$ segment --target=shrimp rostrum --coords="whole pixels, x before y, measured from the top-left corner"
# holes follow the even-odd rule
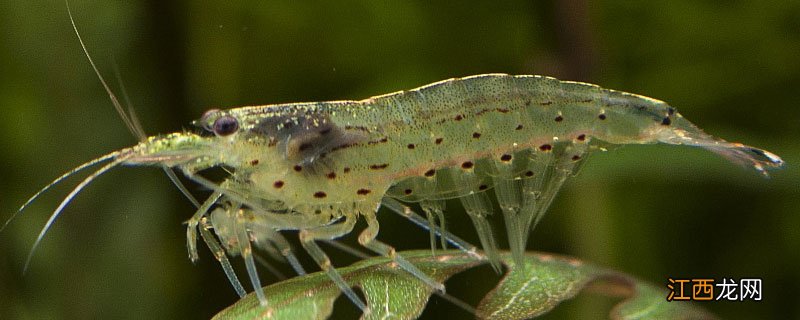
[[[48,225],[76,193],[98,175],[117,165],[154,165],[174,168],[214,192],[189,221],[187,235],[191,259],[197,259],[196,238],[198,231],[220,261],[240,294],[244,292],[230,267],[226,255],[241,255],[261,303],[267,304],[258,279],[251,246],[262,248],[298,265],[280,230],[298,230],[302,246],[353,302],[363,309],[367,307],[341,277],[316,242],[349,234],[360,217],[368,223],[357,239],[362,246],[394,260],[397,265],[438,290],[444,287],[409,263],[390,246],[375,239],[379,229],[376,213],[381,204],[431,230],[431,242],[435,235],[498,266],[498,248],[487,217],[494,212],[491,195],[495,196],[506,224],[509,245],[515,259],[521,262],[530,230],[541,218],[565,180],[576,171],[591,151],[610,145],[661,143],[702,147],[762,173],[782,165],[782,159],[768,151],[716,138],[704,133],[665,102],[584,83],[563,81],[543,76],[488,74],[442,81],[419,88],[355,101],[313,102],[244,107],[209,111],[194,123],[204,132],[181,132],[147,138],[135,146],[103,156],[85,166],[108,162],[77,187],[56,211]],[[476,229],[484,251],[479,251],[444,230],[444,200],[459,199]],[[200,175],[201,170],[223,166],[230,174],[221,182],[213,182]],[[419,203],[425,215],[419,215],[403,203]]]

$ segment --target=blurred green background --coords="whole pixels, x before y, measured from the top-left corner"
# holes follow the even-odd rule
[[[701,303],[724,318],[800,318],[800,144],[800,1],[656,1],[588,0],[431,3],[427,1],[310,1],[71,1],[78,27],[103,74],[113,82],[114,59],[146,130],[153,134],[183,130],[208,108],[287,102],[361,98],[414,87],[447,78],[493,72],[552,75],[563,79],[584,81],[665,100],[709,133],[771,150],[786,159],[787,167],[765,179],[702,150],[663,146],[629,146],[593,155],[579,176],[569,181],[530,240],[529,249],[571,255],[663,285],[669,278],[763,278],[763,301]],[[238,300],[221,270],[205,247],[196,266],[187,260],[183,222],[194,210],[157,168],[120,168],[98,180],[75,199],[44,240],[25,277],[21,272],[28,250],[48,215],[78,178],[48,193],[0,235],[0,319],[76,318],[206,318]],[[80,49],[62,0],[0,1],[0,105],[2,109],[0,211],[5,219],[29,196],[53,178],[87,160],[136,142],[119,120]],[[404,250],[428,247],[427,233],[384,211],[380,238]],[[610,300],[581,298],[566,304],[549,318],[605,318]],[[481,293],[461,292],[474,288],[487,291],[496,277],[490,270],[481,279],[457,278],[448,291],[474,301]],[[449,229],[474,243],[478,241],[465,215],[454,204],[448,214]],[[425,316],[470,316],[437,299]],[[354,260],[328,249],[338,266]],[[199,197],[207,194],[197,186],[190,187]],[[344,299],[336,307],[354,310]]]

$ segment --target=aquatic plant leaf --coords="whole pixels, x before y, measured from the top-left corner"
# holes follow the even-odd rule
[[[667,292],[665,287],[657,287],[640,281],[628,275],[581,262],[573,258],[533,252],[526,253],[524,267],[517,268],[510,253],[501,253],[501,261],[509,269],[500,283],[483,298],[476,310],[476,318],[501,319],[528,319],[547,313],[560,303],[571,298],[583,291],[625,299],[610,310],[611,319],[714,319],[713,315],[690,303],[666,301]],[[416,278],[398,267],[385,257],[374,257],[359,262],[350,266],[338,269],[343,278],[350,284],[361,289],[371,311],[361,317],[364,319],[412,319],[420,316],[433,290]],[[334,301],[342,293],[330,280],[325,273],[319,272],[287,280],[264,288],[270,305],[261,307],[252,293],[216,315],[214,319],[325,319],[331,315]],[[443,282],[454,274],[487,262],[475,259],[459,251],[443,251],[432,257],[429,250],[401,252],[403,256],[438,281]]]
[[[541,253],[529,253],[525,257],[524,267],[517,267],[509,254],[504,255],[503,260],[509,270],[499,284],[484,297],[477,309],[477,317],[488,319],[527,319],[536,317],[547,313],[560,303],[571,298],[584,291],[625,299],[611,310],[610,317],[614,319],[714,319],[714,316],[690,303],[684,302],[666,302],[667,291],[665,287],[655,287],[625,274],[584,263],[573,258]]]
[[[434,290],[420,280],[392,263],[391,259],[383,257],[373,257],[338,270],[347,283],[362,290],[370,308],[370,313],[363,316],[363,319],[413,319],[420,315]],[[265,308],[259,305],[258,299],[252,293],[216,315],[213,319],[324,319],[330,316],[334,301],[342,293],[323,271],[282,281],[264,288],[270,305]],[[432,257],[429,250],[401,252],[401,255],[435,280],[443,282],[452,275],[485,262],[477,260],[458,251],[443,252]]]

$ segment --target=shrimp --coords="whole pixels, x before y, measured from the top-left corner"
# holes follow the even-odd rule
[[[601,143],[614,145],[659,143],[702,147],[767,175],[767,170],[780,167],[784,161],[767,151],[716,138],[702,132],[666,103],[646,97],[543,76],[488,74],[438,82],[424,87],[360,100],[281,104],[207,111],[195,124],[207,133],[182,132],[150,137],[136,145],[93,160],[79,169],[104,162],[108,163],[80,183],[55,210],[39,239],[77,192],[101,174],[118,165],[148,165],[175,168],[194,181],[215,191],[189,221],[187,236],[191,258],[196,259],[195,228],[209,241],[212,227],[224,244],[209,244],[228,273],[232,273],[224,254],[244,256],[250,279],[262,303],[267,304],[257,276],[250,243],[262,248],[273,246],[292,262],[291,251],[278,235],[280,230],[298,230],[302,246],[352,301],[365,310],[366,306],[331,266],[331,262],[315,242],[334,239],[351,232],[359,216],[366,219],[368,226],[358,238],[360,244],[376,253],[392,258],[398,265],[440,291],[444,287],[417,269],[388,245],[375,239],[380,227],[375,215],[382,203],[417,222],[425,221],[401,203],[418,202],[429,216],[443,216],[443,200],[459,198],[474,225],[488,260],[498,266],[497,246],[486,216],[493,213],[489,190],[493,189],[505,218],[510,246],[515,257],[521,257],[529,233],[545,212],[563,183]],[[210,182],[198,172],[220,165],[230,169],[230,176],[220,183]],[[469,245],[451,235],[443,236],[463,249],[474,251]],[[206,215],[215,204],[218,208]]]
[[[493,213],[492,193],[501,207],[514,260],[521,262],[529,234],[543,216],[566,179],[577,172],[590,153],[609,145],[650,144],[659,143],[700,147],[766,175],[768,170],[783,166],[781,158],[765,150],[726,141],[704,133],[665,102],[638,95],[602,88],[596,85],[533,75],[485,74],[441,81],[420,88],[357,100],[279,104],[210,110],[193,123],[199,130],[146,137],[130,111],[127,115],[100,75],[100,79],[125,122],[140,139],[138,144],[97,158],[66,173],[34,195],[20,211],[51,186],[81,170],[104,164],[77,185],[53,212],[34,243],[34,249],[70,201],[97,177],[118,166],[154,166],[177,171],[214,192],[203,204],[193,199],[172,173],[170,177],[198,209],[187,223],[187,245],[191,261],[197,260],[197,233],[206,242],[240,296],[246,294],[227,257],[241,255],[255,292],[262,305],[268,305],[256,269],[253,246],[285,259],[302,275],[303,270],[280,231],[298,229],[301,246],[352,302],[366,312],[367,306],[343,280],[317,242],[336,239],[352,232],[359,218],[366,219],[367,226],[358,237],[359,244],[376,253],[390,258],[400,267],[439,291],[445,287],[407,261],[391,246],[375,239],[380,229],[376,214],[382,205],[430,230],[432,245],[436,234],[445,241],[499,268],[497,241],[487,217]],[[475,226],[483,252],[444,229],[444,200],[458,198]],[[224,166],[230,174],[220,183],[203,178],[201,171]],[[418,203],[427,217],[418,214],[403,203]],[[99,73],[78,36],[95,72]]]

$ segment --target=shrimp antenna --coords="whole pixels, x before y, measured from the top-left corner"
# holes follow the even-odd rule
[[[180,191],[193,205],[195,208],[199,208],[200,204],[198,200],[191,194],[184,184],[180,181],[178,177],[172,169],[166,166],[161,166],[165,173],[171,181]]]
[[[9,225],[11,221],[23,211],[41,195],[52,187],[69,177],[85,169],[113,158],[121,152],[117,151],[112,153],[111,153],[92,160],[77,167],[62,175],[38,191],[23,204],[4,224],[0,229],[0,233]]]
[[[145,140],[147,136],[135,111],[135,109],[130,99],[125,86],[122,79],[118,64],[116,60],[112,54],[111,58],[114,75],[120,88],[123,98],[127,107],[127,112],[128,118],[133,127],[131,131],[135,132],[134,135],[141,141]]]
[[[147,137],[144,131],[131,103],[121,79],[116,62],[114,62],[114,67],[115,75],[120,85],[125,100],[128,107],[128,112],[126,113],[122,105],[105,80],[99,71],[84,42],[77,28],[68,0],[64,0],[66,5],[71,25],[78,39],[82,49],[92,68],[108,95],[117,112],[130,132],[141,141],[144,141]],[[195,207],[199,207],[200,204],[182,183],[174,172],[170,168],[163,166],[164,171],[172,182],[180,191]]]
[[[62,211],[81,190],[99,176],[127,160],[128,156],[119,158],[117,158],[112,162],[102,167],[86,178],[71,191],[54,211],[40,232],[26,260],[23,270],[23,274],[25,274],[28,268],[35,251],[41,242],[44,236],[53,224]],[[118,151],[113,155],[119,155]]]
[[[147,137],[136,114],[135,109],[128,95],[121,77],[117,64],[112,55],[114,75],[121,89],[123,98],[128,108],[129,121],[133,124],[132,130],[136,136],[141,141],[145,141]],[[189,191],[186,187],[179,179],[175,172],[167,166],[161,166],[167,176],[171,181],[179,190],[196,208],[200,208],[200,203]]]
[[[72,27],[87,58],[91,66],[98,77],[102,85],[108,94],[111,101],[119,115],[120,115],[126,126],[133,135],[140,137],[145,134],[137,131],[137,126],[133,124],[129,116],[125,112],[120,102],[107,83],[104,78],[100,73],[92,57],[90,56],[82,38],[79,33],[70,8],[69,1],[65,0],[66,5],[69,17]]]

